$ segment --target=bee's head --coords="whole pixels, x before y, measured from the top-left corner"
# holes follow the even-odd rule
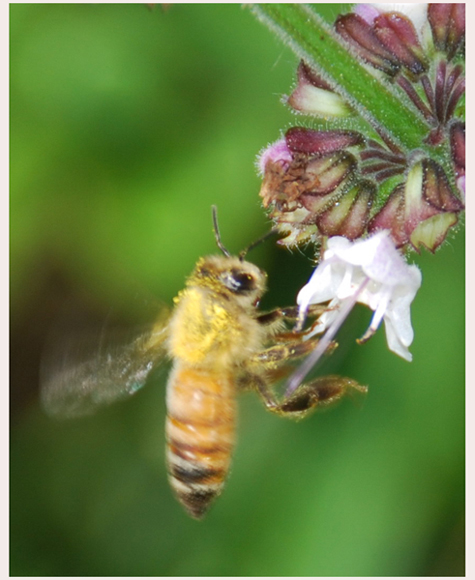
[[[237,299],[243,304],[256,305],[266,289],[266,273],[253,264],[238,257],[230,256],[211,256],[200,259],[190,280],[191,284],[207,287],[217,293],[230,299]]]
[[[224,256],[212,256],[200,259],[197,264],[195,270],[188,281],[188,285],[196,285],[209,288],[221,296],[234,300],[245,307],[257,305],[266,288],[266,273],[253,264],[244,260],[246,253],[275,232],[272,230],[256,242],[247,247],[238,257],[232,256],[222,242],[219,231],[216,206],[212,206],[213,224],[216,242]]]

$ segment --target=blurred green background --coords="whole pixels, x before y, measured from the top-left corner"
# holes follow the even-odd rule
[[[306,120],[294,117],[279,101],[294,82],[297,58],[239,5],[172,5],[165,9],[139,4],[11,4],[11,575],[29,576],[435,576],[464,575],[464,237],[461,231],[435,255],[413,255],[423,272],[423,284],[413,306],[414,360],[410,365],[387,351],[383,329],[364,347],[353,343],[369,322],[370,312],[362,309],[353,314],[340,338],[341,347],[326,366],[371,387],[365,401],[349,401],[297,424],[269,415],[253,393],[240,396],[239,441],[227,489],[202,523],[188,519],[168,489],[164,464],[164,378],[159,379],[132,398],[81,420],[57,423],[44,415],[38,401],[40,359],[48,333],[66,304],[94,311],[100,321],[113,309],[125,320],[131,320],[134,300],[143,294],[169,304],[199,256],[216,252],[211,225],[210,204],[218,204],[223,241],[235,253],[267,230],[268,224],[260,207],[254,159],[260,149],[279,137],[281,129]],[[311,272],[310,253],[282,251],[270,242],[253,252],[251,259],[269,272],[270,291],[262,306],[289,305]],[[336,16],[338,5],[320,5],[327,18]]]

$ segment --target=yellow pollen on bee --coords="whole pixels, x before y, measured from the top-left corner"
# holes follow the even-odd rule
[[[201,291],[189,288],[179,294],[180,310],[175,322],[175,331],[170,345],[173,355],[191,364],[198,364],[202,362],[213,353],[213,357],[221,351],[227,351],[227,346],[234,332],[234,326],[231,316],[223,306],[215,302],[204,302]]]

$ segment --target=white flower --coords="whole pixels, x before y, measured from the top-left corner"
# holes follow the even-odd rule
[[[388,348],[409,362],[413,359],[408,350],[414,336],[410,316],[410,306],[421,284],[421,273],[417,266],[408,264],[395,247],[387,231],[381,231],[366,239],[352,242],[342,237],[334,237],[329,239],[323,258],[307,284],[300,290],[297,300],[299,307],[299,319],[302,325],[309,306],[330,300],[328,309],[320,318],[312,333],[327,332],[321,341],[323,353],[356,302],[369,306],[374,312],[370,326],[360,342],[371,338],[384,318]]]

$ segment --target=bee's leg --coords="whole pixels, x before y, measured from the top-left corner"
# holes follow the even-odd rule
[[[301,340],[297,339],[290,342],[286,342],[282,344],[277,344],[269,347],[253,356],[252,362],[271,370],[280,366],[288,360],[302,357],[314,350],[319,341],[318,339]],[[336,348],[337,344],[333,342],[329,347],[328,352],[332,351]]]
[[[245,373],[240,377],[238,377],[238,387],[244,390],[255,387],[261,380],[260,371],[264,370],[268,378],[274,382],[286,377],[293,370],[291,366],[282,364],[291,359],[303,357],[314,349],[318,343],[318,339],[310,339],[305,341],[295,340],[295,335],[293,341],[271,346],[253,355],[249,361],[251,370]],[[331,343],[328,350],[333,350],[338,345],[335,343]],[[255,372],[251,369],[255,368]]]
[[[282,364],[290,359],[302,357],[312,351],[318,343],[318,339],[311,339],[303,341],[297,340],[289,343],[273,345],[254,356],[254,360],[257,368],[264,366],[267,374],[267,380],[261,375],[253,375],[249,380],[256,388],[268,410],[282,416],[299,419],[303,417],[315,408],[330,405],[341,399],[350,388],[361,393],[367,393],[367,388],[360,385],[355,381],[349,378],[333,375],[322,377],[301,385],[294,394],[280,401],[269,387],[269,379],[273,381],[283,378],[292,370],[292,366]],[[336,348],[336,343],[332,343],[329,348],[332,349]]]
[[[289,360],[300,358],[308,354],[314,350],[319,342],[319,338],[310,338],[303,340],[306,336],[302,333],[297,334],[290,334],[285,342],[275,344],[255,354],[250,361],[251,365],[254,364],[259,367],[263,367],[268,371],[272,372],[280,367]],[[331,354],[338,346],[336,342],[331,342],[328,347],[326,353]],[[279,340],[277,335],[273,340]],[[288,368],[289,373],[293,368]]]
[[[280,402],[277,399],[264,380],[260,378],[254,382],[256,387],[268,410],[281,416],[296,419],[300,419],[306,416],[310,412],[318,407],[328,406],[340,400],[346,393],[348,389],[353,389],[360,393],[366,394],[368,389],[350,378],[331,375],[325,377],[321,377],[305,384],[302,384],[294,394]]]
[[[284,308],[278,308],[262,314],[257,317],[258,322],[263,325],[271,325],[282,320],[285,320],[291,322],[297,322],[299,315],[299,306],[291,306]],[[319,316],[327,310],[327,306],[319,304],[309,305],[307,313],[307,318],[314,318]]]

